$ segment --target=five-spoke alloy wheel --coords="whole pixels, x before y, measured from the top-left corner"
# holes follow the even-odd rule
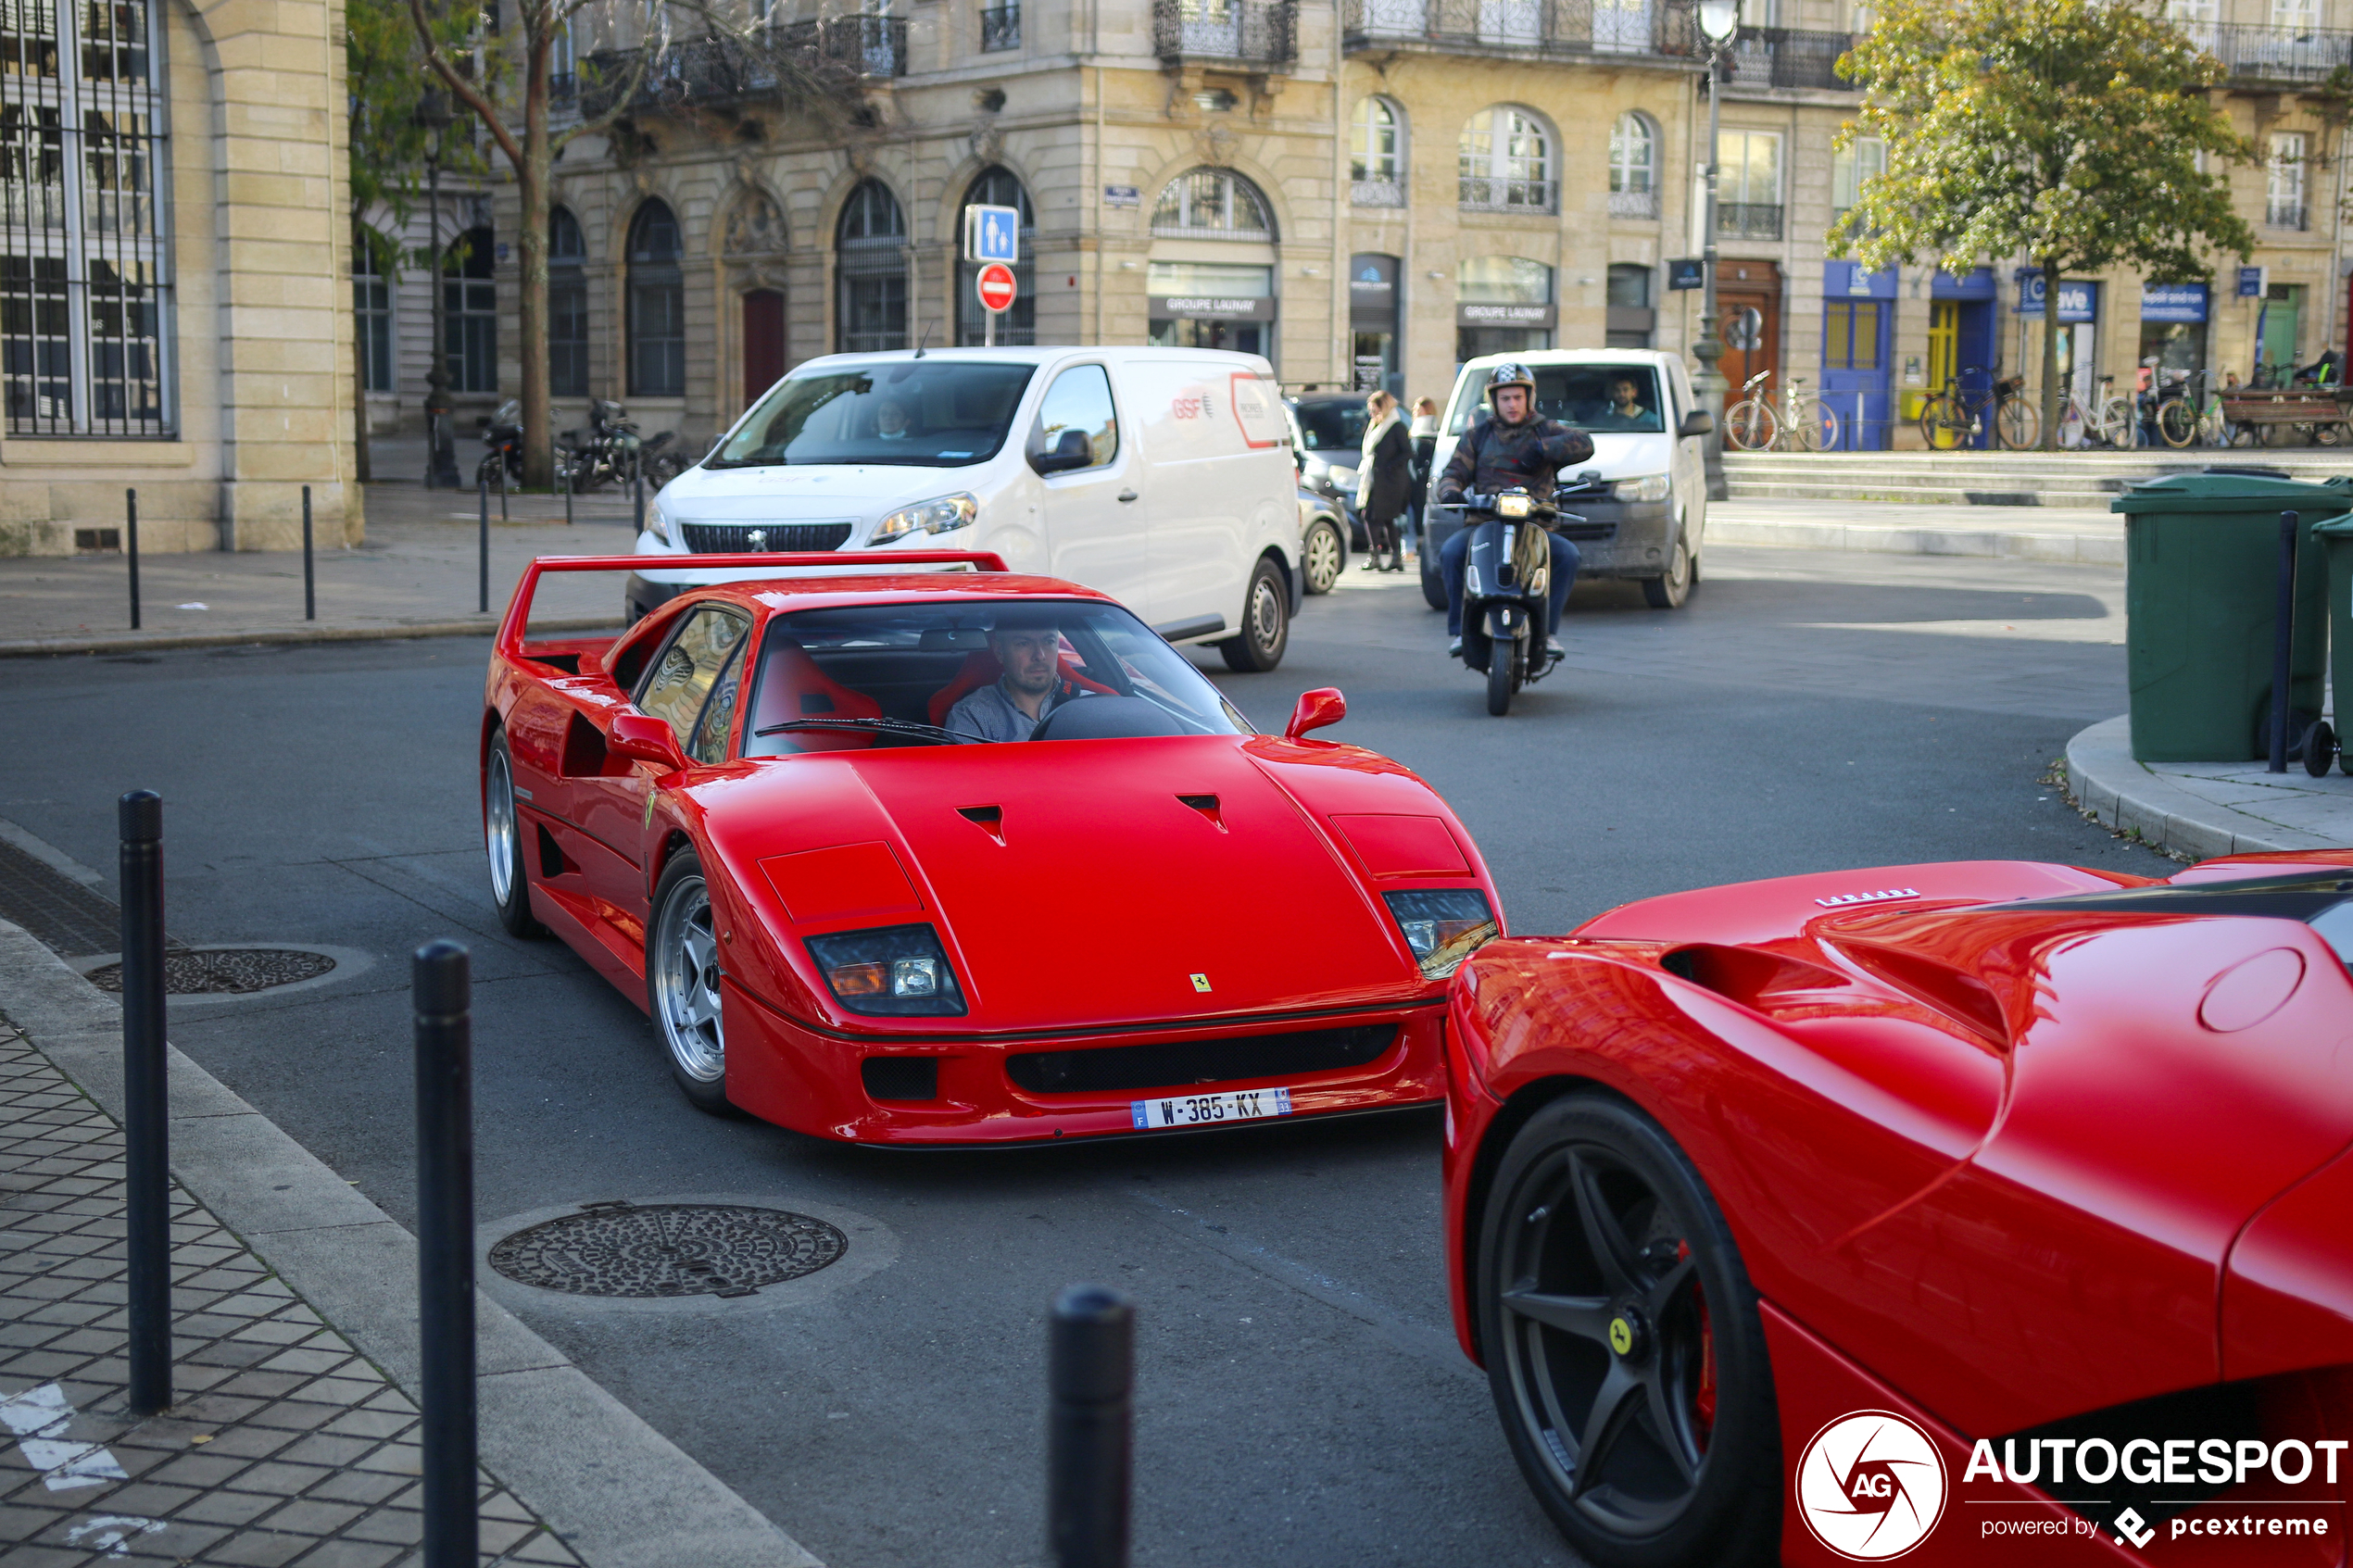
[[[1575,1094],[1542,1106],[1514,1135],[1497,1169],[1484,1210],[1475,1279],[1481,1348],[1507,1437],[1531,1487],[1573,1547],[1598,1568],[1679,1568],[1770,1561],[1779,1537],[1780,1461],[1770,1374],[1755,1298],[1725,1222],[1687,1159],[1655,1122],[1615,1098]]]
[[[511,935],[529,938],[547,935],[545,927],[532,916],[524,859],[522,825],[516,806],[511,752],[502,728],[493,734],[484,767],[484,833],[492,891],[502,926]]]
[[[668,1049],[673,1074],[686,1097],[698,1108],[720,1115],[733,1110],[725,1092],[725,1047],[722,1014],[720,943],[707,882],[692,850],[680,849],[665,867],[656,890],[647,965],[651,1010]]]

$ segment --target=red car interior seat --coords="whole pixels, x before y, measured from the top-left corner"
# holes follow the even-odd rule
[[[843,685],[825,674],[796,639],[772,636],[764,653],[753,710],[746,725],[747,753],[750,750],[749,739],[765,727],[804,718],[860,719],[883,717],[879,702]],[[812,730],[793,733],[792,739],[802,751],[869,748],[877,737],[869,734]]]

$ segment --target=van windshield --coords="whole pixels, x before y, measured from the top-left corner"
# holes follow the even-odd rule
[[[1666,428],[1655,369],[1647,365],[1576,364],[1534,366],[1538,415],[1593,433],[1663,433]],[[1489,411],[1484,394],[1477,398],[1466,396],[1457,399],[1448,429],[1450,434],[1462,435],[1475,418]],[[1484,381],[1485,370],[1474,370],[1471,373]]]
[[[984,462],[1001,447],[1034,369],[1027,365],[967,361],[907,360],[860,368],[820,370],[788,378],[774,387],[703,466],[713,470],[759,466],[878,464],[950,467]]]

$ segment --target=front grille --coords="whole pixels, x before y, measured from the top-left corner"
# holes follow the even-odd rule
[[[687,549],[693,553],[704,553],[831,551],[838,548],[849,538],[853,526],[850,522],[796,523],[680,524]],[[756,542],[751,535],[761,535]]]
[[[1399,1026],[1394,1022],[1203,1040],[1010,1055],[1005,1065],[1008,1076],[1020,1089],[1041,1094],[1076,1094],[1157,1089],[1333,1072],[1364,1066],[1380,1058],[1395,1041]]]
[[[1564,522],[1556,525],[1554,532],[1564,539],[1579,542],[1607,541],[1614,538],[1619,525],[1614,521],[1587,521],[1583,522]]]

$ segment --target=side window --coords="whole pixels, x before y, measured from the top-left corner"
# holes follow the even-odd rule
[[[692,744],[686,748],[690,759],[709,765],[726,761],[727,744],[737,703],[745,661],[743,651],[746,642],[740,638],[706,705]]]
[[[713,606],[692,611],[661,654],[655,659],[635,699],[637,708],[670,723],[683,748],[687,746],[706,701],[729,659],[742,641],[749,625],[741,617]]]
[[[1087,439],[1092,458],[1089,467],[1101,467],[1113,461],[1118,451],[1117,421],[1107,373],[1101,365],[1081,365],[1069,369],[1057,377],[1044,398],[1031,444],[1034,452],[1053,452],[1067,432],[1078,432]]]

